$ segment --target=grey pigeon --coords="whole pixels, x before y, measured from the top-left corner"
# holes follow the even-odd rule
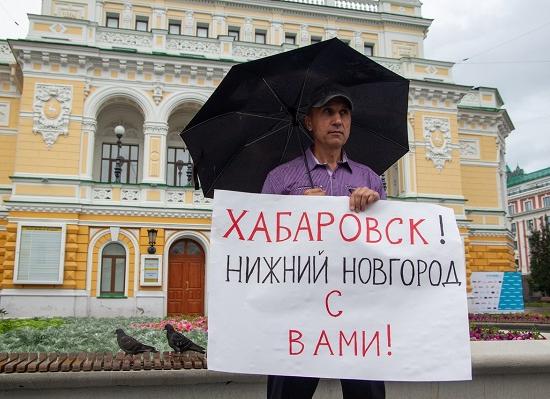
[[[128,335],[121,329],[117,329],[116,332],[117,338],[117,342],[121,350],[128,354],[134,355],[139,353],[150,352],[158,352],[154,347],[146,345],[140,342],[134,338]]]
[[[185,351],[195,351],[204,354],[206,349],[196,344],[182,334],[176,331],[171,324],[166,324],[164,328],[167,332],[167,338],[169,346],[174,349],[175,353],[181,353]]]

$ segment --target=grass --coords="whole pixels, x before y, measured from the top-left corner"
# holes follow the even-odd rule
[[[128,334],[146,344],[154,346],[158,351],[172,351],[167,342],[162,319],[156,318],[36,318],[32,319],[0,319],[0,352],[118,352],[119,348],[116,340],[115,329],[122,328]],[[199,345],[206,347],[207,339],[206,329],[191,327],[185,335]],[[143,323],[148,323],[145,328],[140,325]],[[170,320],[174,325],[176,320]]]

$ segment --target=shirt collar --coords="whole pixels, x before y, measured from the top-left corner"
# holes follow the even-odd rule
[[[307,162],[308,167],[311,172],[315,167],[320,166],[326,166],[326,164],[323,164],[318,161],[313,153],[311,149],[311,147],[310,147],[305,151],[305,155]],[[352,170],[351,166],[349,162],[348,163],[349,159],[345,151],[343,151],[342,160],[337,162],[339,166],[343,166],[348,168],[351,173],[353,171]]]

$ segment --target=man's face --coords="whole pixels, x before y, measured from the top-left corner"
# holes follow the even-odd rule
[[[341,149],[349,138],[351,121],[351,111],[346,101],[341,98],[337,97],[320,107],[312,107],[308,114],[305,118],[306,128],[312,132],[315,144],[326,148],[337,149]]]

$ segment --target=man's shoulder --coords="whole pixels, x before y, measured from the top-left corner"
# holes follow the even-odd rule
[[[362,172],[360,173],[365,173],[374,176],[378,176],[370,167],[364,164],[348,159],[348,162],[352,170]]]
[[[277,166],[270,171],[270,174],[286,173],[291,170],[295,170],[300,167],[303,168],[304,166],[303,156],[298,156],[298,157]]]

